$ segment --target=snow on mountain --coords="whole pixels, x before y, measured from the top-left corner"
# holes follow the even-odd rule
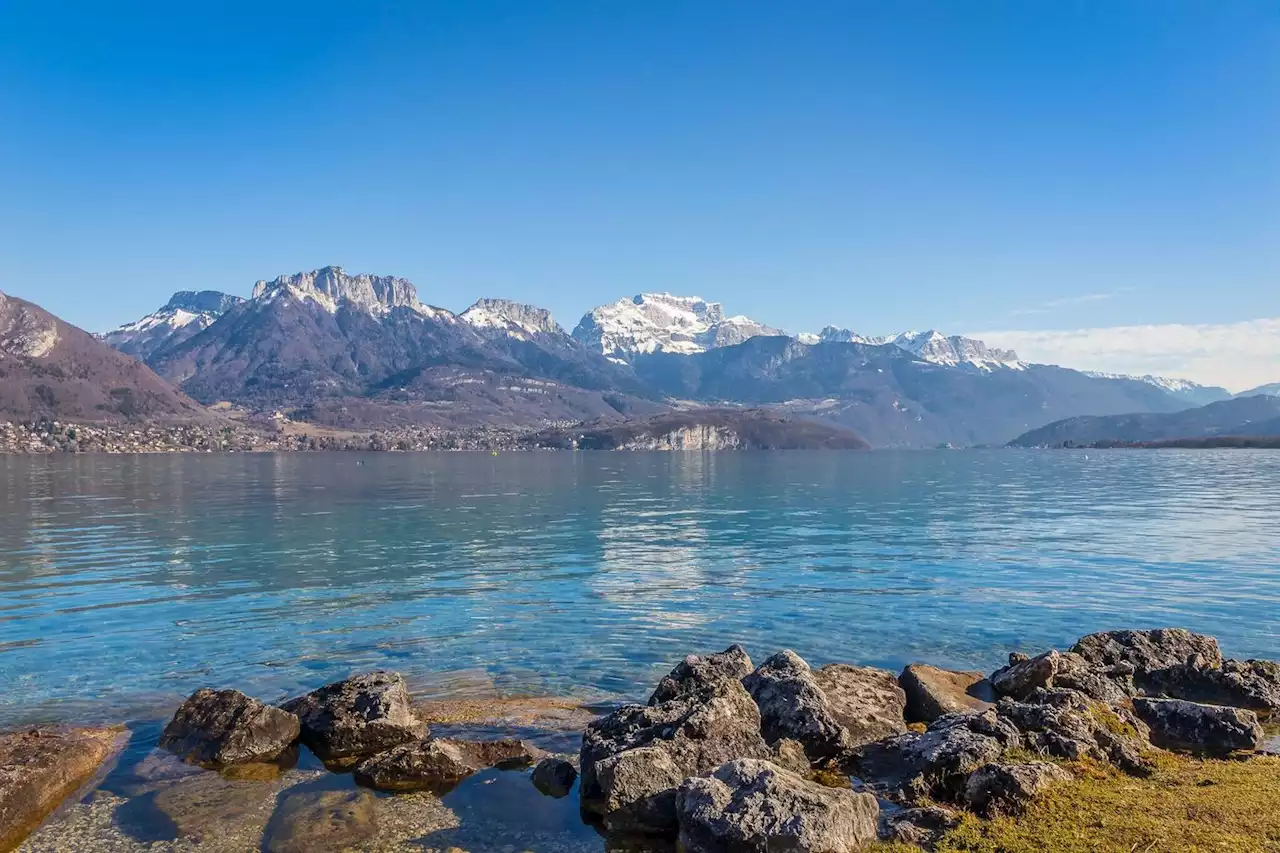
[[[563,335],[564,331],[547,310],[530,305],[503,299],[482,298],[461,314],[460,318],[478,328],[503,330],[511,337],[526,339],[530,336],[540,334]]]
[[[332,314],[337,313],[339,306],[344,303],[375,316],[385,315],[394,308],[405,307],[425,316],[448,319],[453,317],[452,313],[425,305],[419,301],[417,290],[411,282],[403,278],[365,274],[348,275],[341,266],[328,266],[318,270],[280,276],[270,281],[260,280],[254,286],[252,295],[254,300],[270,301],[283,298],[291,298],[301,302],[313,302]]]
[[[1214,386],[1205,386],[1185,379],[1155,376],[1148,374],[1142,376],[1094,371],[1081,371],[1095,378],[1136,381],[1157,387],[1176,397],[1181,398],[1198,405],[1205,405],[1227,399],[1232,396],[1226,389]]]
[[[635,354],[661,352],[696,354],[716,347],[731,346],[760,335],[782,335],[780,331],[742,316],[725,317],[720,303],[706,301],[698,297],[685,297],[664,293],[646,293],[595,308],[584,316],[572,333],[574,338],[614,360],[626,362]]]
[[[145,361],[153,353],[166,346],[184,341],[206,328],[233,306],[245,301],[239,297],[217,291],[177,291],[163,308],[136,321],[124,325],[101,336],[102,340],[114,348]]]
[[[798,337],[803,342],[837,342],[873,345],[894,345],[928,362],[951,366],[966,364],[989,370],[1002,367],[1016,369],[1021,369],[1025,366],[1014,351],[989,347],[982,341],[961,336],[946,336],[936,331],[917,332],[911,331],[889,336],[864,336],[847,329],[827,325],[818,335],[806,334]]]

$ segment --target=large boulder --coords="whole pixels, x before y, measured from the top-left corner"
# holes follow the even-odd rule
[[[1109,702],[1122,702],[1129,694],[1105,671],[1096,668],[1080,655],[1072,652],[1064,653],[1051,650],[1038,656],[1024,660],[1014,661],[991,675],[990,682],[996,693],[1018,699],[1024,699],[1037,689],[1072,689],[1098,700]]]
[[[700,775],[737,758],[766,758],[771,754],[761,735],[761,716],[756,704],[738,681],[723,681],[700,693],[683,695],[654,706],[626,705],[591,723],[582,736],[580,794],[583,809],[599,816],[607,827],[613,831],[672,834],[676,831],[675,790],[687,777]]]
[[[1280,712],[1280,663],[1262,660],[1225,660],[1219,668],[1197,666],[1184,664],[1148,674],[1145,679],[1146,692],[1151,695],[1211,704],[1226,705],[1268,713]]]
[[[752,672],[753,664],[745,648],[737,643],[722,652],[706,656],[690,655],[674,667],[670,673],[661,680],[649,700],[648,705],[657,705],[690,693],[702,692],[722,681],[740,681]]]
[[[681,785],[677,799],[680,849],[686,853],[770,853],[787,850],[815,853],[850,853],[864,849],[876,840],[879,809],[874,795],[823,786],[762,760],[740,759],[723,765],[707,776],[692,778]]]
[[[922,733],[911,732],[861,747],[854,755],[852,768],[857,776],[892,798],[913,801],[926,797],[946,801],[957,801],[962,794],[969,774],[983,765],[995,762],[1006,748],[1020,744],[1020,733],[990,709],[984,712],[947,715],[935,721]]]
[[[825,696],[836,722],[846,730],[848,746],[856,746],[868,743],[906,731],[905,711],[906,697],[894,674],[884,670],[840,664],[831,664],[814,671],[814,679]]]
[[[1262,745],[1264,734],[1257,717],[1252,711],[1230,707],[1206,705],[1178,699],[1160,699],[1140,697],[1133,700],[1136,714],[1149,726],[1151,742],[1165,749],[1182,750],[1202,755],[1221,756],[1242,750],[1255,751]]]
[[[811,760],[837,756],[851,745],[848,733],[839,721],[835,711],[809,665],[792,650],[784,650],[771,657],[741,681],[759,708],[764,739],[771,744],[788,737],[802,743]]]
[[[1144,757],[1149,748],[1147,726],[1132,712],[1121,706],[1114,706],[1092,699],[1077,691],[1038,689],[1021,702],[1005,698],[998,705],[998,716],[1021,733],[1023,748],[1071,761],[1086,758],[1111,763],[1132,775],[1148,775],[1151,763]]]
[[[530,765],[545,753],[522,740],[508,739],[489,741],[472,741],[449,738],[432,738],[427,740],[400,745],[360,762],[354,772],[356,781],[365,786],[384,791],[429,791],[439,794],[447,792],[468,776],[488,767],[517,767]]]
[[[272,761],[288,749],[299,736],[301,723],[295,714],[263,703],[236,690],[214,690],[206,688],[197,691],[182,704],[161,735],[159,745],[192,764],[214,769],[242,763]]]
[[[269,824],[262,848],[267,853],[312,853],[350,849],[360,849],[378,833],[376,797],[368,791],[354,790],[304,791],[286,792]]]
[[[123,738],[121,729],[46,727],[0,733],[0,850],[11,850],[69,795],[81,787],[115,751]]]
[[[412,711],[410,697],[403,678],[395,672],[376,671],[358,675],[328,685],[283,704],[283,709],[297,716],[301,725],[301,740],[327,763],[345,765],[405,743],[420,740],[428,734],[427,728]]]
[[[974,771],[967,780],[964,795],[966,805],[979,814],[990,817],[1001,814],[1014,815],[1021,813],[1032,799],[1053,784],[1068,781],[1072,778],[1070,773],[1054,764],[1046,762],[1032,762],[1017,764],[988,764]]]
[[[539,792],[554,798],[561,798],[569,794],[577,777],[577,769],[568,761],[553,757],[548,757],[540,761],[532,773],[531,780],[534,786]]]
[[[1127,692],[1134,695],[1148,689],[1161,678],[1162,671],[1185,666],[1195,669],[1218,669],[1225,662],[1215,638],[1175,628],[1150,630],[1126,630],[1096,633],[1082,638],[1070,649],[1093,667],[1110,673]]]
[[[908,722],[929,723],[949,714],[960,713],[975,713],[994,708],[997,697],[982,672],[951,671],[924,664],[912,664],[904,668],[898,681],[905,694],[905,716]]]

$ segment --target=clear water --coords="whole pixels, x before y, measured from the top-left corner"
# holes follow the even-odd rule
[[[974,452],[901,453],[268,455],[0,457],[0,725],[36,720],[155,720],[198,686],[235,686],[270,701],[363,668],[397,668],[428,696],[477,690],[619,696],[640,694],[681,655],[742,642],[758,657],[791,646],[813,662],[846,661],[895,667],[916,659],[954,667],[991,669],[1012,649],[1037,651],[1104,628],[1177,625],[1217,635],[1229,655],[1280,658],[1280,453],[1261,451]]]

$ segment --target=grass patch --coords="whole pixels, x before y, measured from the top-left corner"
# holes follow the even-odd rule
[[[1100,702],[1089,702],[1089,712],[1095,721],[1112,734],[1133,737],[1138,737],[1139,733],[1135,727],[1122,719],[1113,709]]]
[[[1130,777],[1103,765],[1072,763],[1077,779],[1052,788],[1033,802],[1025,814],[1017,819],[1001,818],[987,822],[970,815],[937,846],[939,853],[1144,853],[1274,853],[1280,849],[1280,758],[1256,758],[1246,761],[1197,760],[1163,753],[1155,758],[1155,773],[1147,780]],[[880,846],[877,851],[898,851],[902,847]]]

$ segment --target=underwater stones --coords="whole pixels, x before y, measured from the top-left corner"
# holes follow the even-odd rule
[[[654,705],[674,699],[686,694],[705,690],[722,681],[739,681],[752,672],[753,664],[745,648],[738,644],[734,644],[722,652],[706,656],[690,655],[674,667],[670,673],[661,680],[648,701],[648,705]]]
[[[276,758],[293,744],[300,732],[299,719],[292,713],[267,705],[236,690],[214,690],[205,688],[197,691],[182,704],[161,735],[159,745],[190,763],[213,769],[235,764],[269,761]]]
[[[951,671],[924,664],[912,664],[905,667],[898,680],[905,694],[905,716],[908,722],[930,723],[947,714],[980,712],[994,707],[997,697],[982,672]]]
[[[432,738],[423,741],[399,745],[363,761],[355,767],[355,779],[360,784],[383,791],[429,791],[437,793],[447,792],[468,776],[488,767],[513,767],[531,765],[543,752],[520,740],[471,741],[449,738]]]
[[[591,723],[582,736],[580,797],[583,809],[600,817],[608,828],[615,831],[663,834],[676,831],[675,790],[686,778],[704,773],[739,757],[764,758],[771,754],[761,735],[761,715],[755,703],[739,682],[722,680],[701,694],[687,694],[654,706],[626,705]]]
[[[847,733],[847,746],[856,746],[906,731],[905,710],[906,696],[893,673],[884,670],[840,664],[830,664],[813,672],[816,683],[826,697],[828,705],[836,721]]]
[[[978,814],[990,817],[1001,814],[1012,815],[1020,813],[1035,796],[1055,783],[1068,781],[1073,777],[1065,770],[1046,761],[1014,764],[988,764],[974,771],[967,780],[964,795],[964,802]]]
[[[315,853],[319,851],[337,851],[358,846],[372,838],[377,832],[376,799],[370,792],[362,790],[331,790],[286,792],[269,824],[263,848],[267,853]]]
[[[531,781],[538,791],[548,796],[559,798],[566,796],[570,792],[578,774],[572,763],[559,758],[547,757],[538,763],[531,776]]]
[[[283,709],[297,716],[301,725],[301,740],[325,762],[349,765],[359,759],[426,736],[427,728],[417,717],[411,707],[409,694],[403,678],[395,672],[375,671],[334,682],[286,703]]]
[[[40,727],[0,733],[0,851],[13,848],[66,797],[74,792],[89,779],[115,750],[123,737],[122,730],[110,728],[58,727]]]
[[[787,737],[800,742],[811,759],[834,757],[850,746],[849,736],[808,664],[791,650],[784,650],[771,657],[742,681],[759,709],[764,739],[770,744]]]
[[[202,773],[159,788],[152,800],[152,805],[169,819],[179,837],[197,842],[259,836],[275,809],[276,797],[283,785],[279,782],[233,781],[214,773]]]
[[[801,850],[813,853],[848,853],[862,849],[876,840],[879,807],[874,795],[826,787],[762,760],[740,759],[726,763],[708,775],[689,779],[679,788],[676,807],[679,825],[679,848],[686,853],[765,853],[782,850]]]
[[[1137,714],[1150,728],[1150,737],[1153,744],[1165,749],[1180,750],[1202,755],[1223,756],[1235,751],[1255,751],[1263,744],[1264,733],[1256,715],[1252,711],[1236,708],[1200,704],[1184,700],[1139,697],[1134,700],[1134,708]]]

